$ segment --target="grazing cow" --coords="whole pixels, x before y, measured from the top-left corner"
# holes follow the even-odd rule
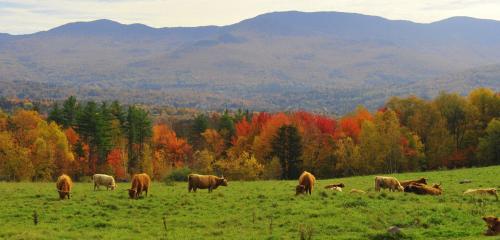
[[[462,194],[466,195],[470,195],[474,194],[483,195],[491,195],[496,197],[496,200],[498,200],[497,190],[494,188],[487,188],[485,189],[469,189]]]
[[[441,184],[434,184],[432,187],[428,185],[422,184],[411,184],[407,186],[404,189],[405,192],[410,192],[421,195],[441,195],[442,193]]]
[[[326,189],[331,189],[335,187],[342,188],[343,188],[346,186],[342,183],[338,183],[340,184],[331,184],[324,187]]]
[[[357,194],[366,194],[366,192],[362,190],[356,189],[351,189],[350,193],[352,194],[356,193]]]
[[[132,181],[132,185],[130,189],[128,189],[129,194],[129,198],[137,199],[141,194],[143,192],[145,192],[146,197],[147,196],[151,181],[150,177],[145,173],[140,173],[142,174],[137,174],[133,175]]]
[[[198,188],[201,189],[208,189],[209,193],[216,189],[220,186],[228,186],[227,180],[223,176],[221,177],[210,175],[188,174],[188,190],[190,193],[192,189],[195,193]]]
[[[314,187],[315,179],[314,175],[306,171],[305,171],[300,175],[299,180],[299,184],[296,188],[296,195],[305,193],[309,193],[311,195],[312,192]]]
[[[70,199],[70,194],[72,187],[73,184],[71,179],[68,175],[62,174],[58,179],[56,185],[57,190],[59,194],[59,196],[61,200],[67,197],[67,199]]]
[[[379,176],[375,177],[375,190],[379,192],[381,188],[383,189],[387,188],[391,191],[403,191],[404,189],[401,185],[399,181],[396,178],[392,177]]]
[[[500,220],[498,217],[490,216],[489,216],[481,218],[486,222],[488,228],[484,235],[489,236],[495,236],[500,234]]]
[[[403,188],[411,184],[422,184],[426,185],[427,183],[427,179],[425,178],[421,178],[417,180],[411,180],[401,181],[400,183]]]
[[[113,191],[117,186],[115,182],[115,180],[113,176],[111,176],[103,174],[94,174],[92,177],[92,179],[94,183],[94,191],[97,189],[95,188],[99,189],[99,186],[104,185],[102,186],[106,186],[106,188],[108,191],[110,187]]]

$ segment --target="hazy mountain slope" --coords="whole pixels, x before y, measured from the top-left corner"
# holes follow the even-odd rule
[[[279,12],[266,14],[225,27],[153,28],[140,24],[125,25],[108,20],[71,23],[43,32],[21,36],[0,35],[0,94],[9,96],[15,94],[22,96],[60,98],[70,93],[92,99],[120,99],[133,102],[144,102],[208,108],[249,107],[258,109],[295,108],[325,109],[342,113],[362,103],[374,108],[382,103],[388,95],[413,93],[423,95],[433,95],[432,80],[442,76],[488,65],[500,64],[500,22],[462,17],[456,17],[429,24],[420,24],[407,21],[393,21],[378,17],[347,13],[325,12],[310,13],[294,12]],[[442,84],[445,89],[450,83]],[[28,88],[36,86],[37,91]]]

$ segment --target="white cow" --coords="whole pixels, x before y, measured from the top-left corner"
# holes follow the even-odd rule
[[[401,193],[404,189],[400,183],[397,179],[393,177],[378,176],[376,177],[375,178],[375,189],[378,193],[382,187],[382,189],[388,188],[391,191],[401,191]]]
[[[92,177],[94,184],[94,191],[99,188],[100,185],[106,186],[106,188],[108,191],[110,187],[113,191],[117,186],[115,182],[115,180],[113,176],[111,176],[104,174],[94,174]]]

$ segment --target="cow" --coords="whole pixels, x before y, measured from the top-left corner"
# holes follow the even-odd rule
[[[442,193],[442,191],[441,184],[435,184],[432,186],[427,185],[423,184],[417,184],[411,184],[405,187],[404,190],[405,192],[409,192],[421,195],[441,195]]]
[[[305,171],[300,175],[299,180],[299,184],[296,188],[296,195],[307,193],[309,193],[311,196],[314,187],[315,179],[314,175],[306,171]]]
[[[427,179],[425,178],[421,178],[417,180],[411,180],[401,181],[400,183],[403,188],[411,184],[422,184],[426,185],[427,183]]]
[[[484,235],[489,236],[495,236],[500,234],[500,220],[498,217],[490,216],[489,216],[481,218],[486,222],[488,228]]]
[[[354,193],[359,194],[366,194],[366,192],[362,190],[356,189],[351,189],[350,193],[352,194],[356,194]]]
[[[333,186],[335,187],[328,188],[328,189],[333,191],[342,192],[342,188],[340,187],[339,187]]]
[[[197,189],[208,189],[209,193],[216,189],[220,186],[228,186],[227,180],[223,176],[219,177],[212,175],[189,174],[188,177],[188,192],[192,192],[190,191],[196,192]]]
[[[335,187],[339,188],[343,188],[346,186],[342,183],[337,183],[339,184],[330,184],[324,187],[326,189],[331,189]]]
[[[498,201],[498,199],[497,190],[494,188],[487,188],[483,189],[469,189],[464,192],[463,195],[470,195],[474,194],[483,195],[490,195],[495,196],[497,201]]]
[[[117,186],[115,182],[115,180],[113,176],[111,176],[103,174],[94,174],[92,177],[92,179],[94,183],[94,191],[100,188],[98,187],[102,185],[107,187],[106,188],[108,191],[109,189],[114,190]]]
[[[70,194],[72,187],[73,184],[71,179],[68,175],[64,174],[62,174],[57,180],[56,187],[59,194],[60,199],[62,200],[66,198],[67,196],[67,199],[70,199]]]
[[[128,189],[129,194],[129,198],[136,199],[138,199],[142,192],[145,192],[146,197],[147,196],[151,181],[150,176],[145,173],[140,173],[142,174],[137,174],[133,175],[132,181],[132,185],[130,189]]]
[[[403,191],[404,189],[401,185],[399,181],[395,178],[394,177],[376,176],[375,179],[375,190],[379,192],[380,192],[381,187],[383,189],[387,188],[391,191]]]

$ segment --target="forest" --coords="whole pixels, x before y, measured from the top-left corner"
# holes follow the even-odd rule
[[[283,112],[256,112],[248,110],[213,112],[190,112],[192,117],[180,119],[169,116],[169,111],[159,111],[143,106],[123,104],[117,101],[109,102],[79,101],[74,97],[50,105],[45,112],[40,110],[38,105],[22,104],[12,111],[0,110],[0,181],[51,181],[64,172],[76,180],[83,180],[95,173],[107,173],[123,181],[133,173],[146,172],[158,181],[182,180],[188,172],[223,175],[232,180],[283,179],[295,179],[301,171],[308,170],[320,178],[328,178],[381,173],[393,173],[494,165],[500,164],[500,93],[487,88],[476,88],[466,96],[443,92],[433,99],[423,99],[415,96],[390,98],[383,107],[371,112],[362,106],[343,116],[334,116],[303,111]]]

